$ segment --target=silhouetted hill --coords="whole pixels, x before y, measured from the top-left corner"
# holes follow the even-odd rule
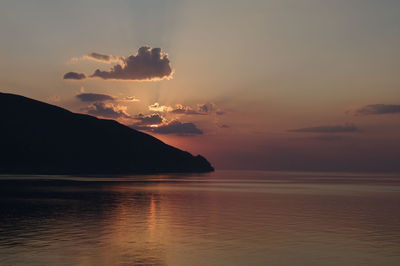
[[[29,174],[97,174],[130,173],[177,172],[204,172],[213,171],[212,167],[206,159],[200,155],[196,156],[168,145],[153,137],[125,126],[113,120],[100,119],[87,115],[73,113],[62,108],[17,95],[0,93],[0,173]]]

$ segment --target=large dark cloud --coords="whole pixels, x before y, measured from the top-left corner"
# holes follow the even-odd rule
[[[98,102],[111,101],[115,100],[115,98],[111,96],[103,94],[91,93],[83,93],[76,95],[76,97],[83,102]]]
[[[90,77],[98,77],[104,79],[136,80],[150,80],[157,79],[170,78],[173,72],[167,54],[163,53],[160,48],[151,48],[147,46],[144,46],[139,48],[136,55],[132,55],[126,58],[120,58],[125,63],[121,64],[117,64],[108,71],[104,71],[97,69]]]
[[[100,102],[96,102],[86,108],[82,109],[85,111],[89,114],[92,115],[101,117],[117,119],[118,118],[131,118],[129,114],[126,111],[126,106],[117,105],[109,103]]]
[[[343,125],[345,126],[339,125],[335,125],[333,126],[324,126],[310,127],[297,129],[289,130],[289,132],[311,133],[350,133],[359,131],[359,130],[356,126],[352,125]]]
[[[355,111],[355,114],[358,115],[373,115],[392,114],[400,114],[400,105],[379,104],[374,104],[372,105],[368,105],[361,108]]]
[[[71,72],[66,73],[63,77],[64,79],[81,80],[86,78],[86,75],[83,73]]]
[[[163,123],[163,122],[165,119],[159,114],[154,114],[146,115],[140,114],[133,118],[139,121],[137,124],[138,125],[157,125]]]

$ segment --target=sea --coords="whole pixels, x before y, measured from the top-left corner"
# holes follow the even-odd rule
[[[180,174],[113,176],[0,176],[0,265],[208,265],[324,265],[400,266],[400,175],[392,174],[327,173],[247,171],[217,171],[205,174]]]

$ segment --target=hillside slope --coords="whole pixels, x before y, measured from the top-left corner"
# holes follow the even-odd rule
[[[179,172],[206,172],[214,170],[208,161],[201,156],[194,156],[189,153],[170,146],[151,136],[125,126],[113,120],[100,119],[87,115],[73,113],[62,108],[13,94],[0,93],[0,173],[29,174],[97,174],[130,173]]]

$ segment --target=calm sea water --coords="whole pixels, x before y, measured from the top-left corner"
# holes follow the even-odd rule
[[[400,177],[393,175],[330,174],[323,173],[232,172],[227,171],[201,175],[173,175],[112,177],[0,176],[0,265],[308,265],[400,265]]]

